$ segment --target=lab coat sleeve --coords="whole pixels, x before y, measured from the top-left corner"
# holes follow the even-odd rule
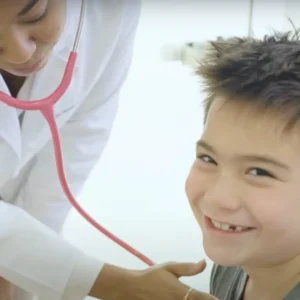
[[[36,295],[41,295],[43,300],[56,300],[64,298],[72,300],[79,299],[77,295],[72,293],[77,289],[69,290],[72,286],[67,279],[73,277],[79,271],[81,275],[81,285],[89,286],[91,276],[96,278],[102,263],[94,259],[87,256],[78,249],[62,239],[56,232],[33,218],[22,209],[7,203],[0,201],[0,226],[6,229],[0,231],[0,272],[1,276],[29,293]]]
[[[20,193],[22,208],[27,212],[28,216],[19,212],[26,221],[23,229],[18,227],[13,234],[21,236],[28,231],[27,239],[20,240],[27,245],[19,245],[7,264],[7,269],[0,270],[8,279],[44,299],[64,299],[81,300],[87,295],[103,265],[99,263],[68,246],[59,238],[37,222],[41,222],[58,233],[60,231],[71,206],[63,193],[57,174],[52,141],[50,141],[39,154],[23,188]],[[136,10],[130,12],[122,25],[122,33],[104,73],[86,99],[72,117],[60,130],[66,174],[72,191],[76,197],[81,190],[92,169],[98,161],[109,137],[118,106],[119,93],[125,80],[131,63],[136,30],[140,13],[140,6],[136,5]],[[48,291],[50,287],[57,291],[49,297]],[[21,274],[21,279],[16,278],[16,274]],[[35,267],[37,272],[33,271],[31,264]],[[23,261],[19,258],[26,258],[28,262]],[[37,241],[31,241],[35,237]]]

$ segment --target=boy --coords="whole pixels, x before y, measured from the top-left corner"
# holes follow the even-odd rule
[[[205,104],[205,125],[203,133],[196,147],[196,158],[186,182],[186,191],[193,212],[202,230],[204,248],[209,258],[215,262],[211,278],[211,294],[221,300],[300,300],[300,129],[300,39],[297,32],[267,36],[263,40],[234,38],[227,40],[213,42],[210,51],[196,73],[204,80],[205,91],[209,94]]]

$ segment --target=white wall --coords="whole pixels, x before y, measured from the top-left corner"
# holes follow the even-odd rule
[[[273,29],[278,30],[283,30],[284,28],[286,19],[284,15],[287,0],[275,0],[277,1],[269,0],[254,0],[253,17],[253,33],[254,37],[261,37],[266,34],[271,32]],[[297,1],[291,0],[295,2]]]
[[[288,18],[290,18],[296,27],[300,27],[300,3],[299,1],[291,0],[286,0],[285,10],[284,27],[285,30],[291,30],[293,29],[290,22],[289,22]]]
[[[202,130],[202,116],[201,101],[204,96],[201,92],[197,79],[191,75],[191,71],[178,63],[164,64],[160,58],[161,46],[166,43],[181,42],[198,39],[205,40],[218,36],[247,35],[249,5],[247,1],[233,0],[222,1],[192,0],[188,1],[144,1],[143,13],[137,37],[134,60],[129,76],[122,93],[120,108],[111,139],[101,160],[94,170],[80,198],[82,204],[99,221],[128,242],[158,263],[171,260],[184,261],[196,261],[205,257],[201,242],[201,233],[190,211],[184,191],[184,181],[194,157],[194,145]],[[143,268],[145,265],[97,232],[76,213],[72,211],[65,227],[65,236],[73,243],[99,259],[131,268]],[[272,7],[278,7],[273,18],[269,8],[261,6],[255,10],[257,23],[254,29],[261,35],[267,22],[281,26],[281,7],[273,2]],[[210,262],[209,267],[204,274],[184,281],[199,289],[208,291]],[[265,11],[259,16],[260,10]]]

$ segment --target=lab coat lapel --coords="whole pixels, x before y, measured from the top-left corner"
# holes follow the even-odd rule
[[[0,137],[4,139],[9,145],[18,157],[20,158],[21,154],[20,126],[16,109],[7,105],[0,100]],[[0,77],[0,90],[10,95],[10,93],[1,75]]]
[[[11,107],[0,101],[0,165],[0,186],[13,174],[19,163],[22,155],[21,135],[20,131],[20,127],[17,113],[16,109]],[[0,78],[0,90],[10,95],[10,93],[1,75]]]
[[[24,116],[22,127],[23,155],[22,164],[23,165],[36,153],[40,150],[51,137],[51,133],[48,124],[46,120],[40,111],[27,111]],[[48,63],[46,67],[36,75],[30,95],[30,101],[43,99],[53,93],[57,88],[61,82],[66,66],[67,62],[55,54]],[[60,127],[63,123],[63,114],[76,106],[76,78],[77,74],[76,67],[71,84],[66,92],[54,107],[58,125]]]

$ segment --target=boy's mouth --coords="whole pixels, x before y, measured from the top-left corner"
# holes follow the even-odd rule
[[[241,233],[250,231],[256,228],[252,227],[249,227],[240,225],[236,225],[227,223],[220,222],[216,220],[206,217],[206,222],[209,228],[211,229],[215,229],[219,231],[226,232],[231,233],[229,232],[236,233]]]

